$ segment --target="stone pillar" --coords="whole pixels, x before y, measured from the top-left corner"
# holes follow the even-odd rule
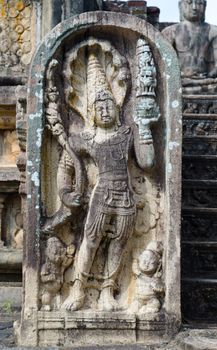
[[[101,0],[84,0],[84,12],[89,11],[94,11],[102,9],[102,7],[103,1]]]
[[[147,19],[147,1],[143,0],[131,0],[127,1],[119,0],[115,0],[109,1],[111,0],[105,0],[103,3],[103,9],[106,11],[119,12],[126,13],[134,15],[143,19]]]
[[[146,19],[147,17],[147,2],[143,0],[130,0],[132,1],[128,1],[128,5],[130,13],[133,15],[135,15],[143,19]]]
[[[82,13],[83,12],[84,4],[84,0],[75,1],[73,0],[64,0],[63,3],[63,17],[64,19],[68,18],[73,15]]]
[[[147,21],[153,25],[158,28],[159,27],[159,23],[160,9],[157,7],[156,7],[150,6],[152,7],[147,7]]]
[[[42,2],[42,37],[43,37],[54,27],[59,23],[61,22],[62,16],[62,1],[60,0],[48,0]],[[79,0],[78,3],[83,2]]]
[[[26,103],[27,105],[26,96],[27,92],[25,87],[19,85],[16,89],[16,96],[17,100],[16,105],[16,131],[20,149],[20,153],[17,159],[17,166],[20,172],[20,183],[19,192],[21,196],[25,196],[26,194],[26,173],[25,175],[26,169],[26,139],[27,135],[26,116]]]
[[[4,208],[5,195],[4,194],[0,194],[0,248],[4,246],[4,242],[2,240],[2,212]]]
[[[74,0],[63,0],[63,19],[69,18],[71,16],[85,12],[92,11],[101,10],[103,6],[103,1],[101,0],[78,0],[80,1]]]

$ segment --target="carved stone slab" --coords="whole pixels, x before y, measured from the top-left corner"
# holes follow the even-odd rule
[[[81,15],[67,20],[56,27],[47,37],[36,53],[32,64],[27,97],[27,190],[26,233],[24,272],[24,300],[21,323],[15,326],[19,344],[26,345],[71,345],[147,342],[159,342],[177,332],[180,322],[180,303],[179,262],[181,131],[181,92],[177,59],[162,35],[146,22],[133,16],[116,13],[95,12]]]

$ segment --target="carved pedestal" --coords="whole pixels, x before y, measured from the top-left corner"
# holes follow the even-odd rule
[[[58,344],[63,346],[71,346],[88,344],[89,345],[95,345],[102,344],[106,345],[115,344],[135,344],[136,342],[140,342],[144,343],[144,338],[146,344],[162,342],[162,338],[165,334],[166,330],[165,325],[165,319],[161,317],[152,322],[142,318],[138,319],[132,314],[121,312],[112,313],[108,312],[78,311],[76,313],[64,312],[59,313],[54,311],[46,313],[41,311],[37,313],[38,325],[39,343],[43,346],[49,346]],[[138,331],[138,336],[136,335],[136,331]]]
[[[160,33],[143,20],[132,16],[112,13],[95,12],[68,19],[55,28],[39,48],[34,58],[30,75],[27,102],[28,125],[27,146],[27,184],[26,229],[24,272],[24,301],[21,321],[16,327],[18,343],[22,345],[57,345],[64,346],[98,344],[147,343],[160,343],[176,333],[180,325],[179,240],[180,209],[181,109],[179,72],[176,57]]]

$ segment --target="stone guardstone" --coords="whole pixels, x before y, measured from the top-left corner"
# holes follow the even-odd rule
[[[16,323],[15,328],[18,344],[22,346],[64,346],[128,344],[161,345],[177,333],[180,325],[180,217],[181,149],[182,129],[180,75],[176,55],[162,35],[143,19],[121,13],[91,12],[70,18],[54,28],[38,49],[32,62],[29,80],[27,103],[28,124],[27,147],[27,199],[25,227],[24,280],[24,298],[21,321]]]

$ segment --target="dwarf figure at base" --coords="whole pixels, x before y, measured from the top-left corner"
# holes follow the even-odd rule
[[[140,315],[156,315],[160,310],[161,306],[160,297],[164,292],[164,287],[161,280],[161,273],[162,263],[161,259],[162,255],[162,248],[160,243],[151,242],[147,247],[135,261],[133,267],[133,271],[136,277],[136,290],[134,299],[128,311]]]
[[[41,298],[42,308],[43,310],[50,311],[52,307],[51,305],[53,297],[57,295],[61,288],[63,283],[64,276],[64,272],[69,265],[72,263],[74,251],[75,249],[73,245],[67,246],[61,242],[58,238],[54,237],[48,238],[47,245],[45,251],[46,261],[43,265],[41,271],[41,281],[43,284],[43,290]]]

